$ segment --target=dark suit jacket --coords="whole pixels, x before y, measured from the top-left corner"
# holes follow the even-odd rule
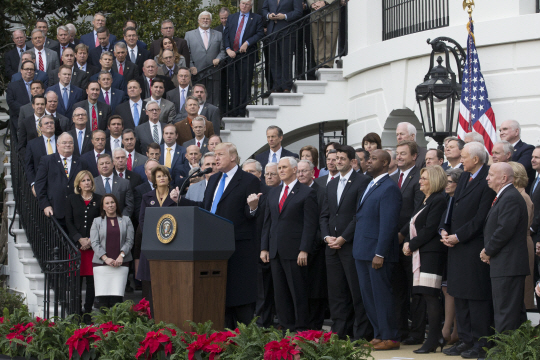
[[[129,100],[128,96],[127,96],[126,92],[116,89],[115,89],[111,87],[109,94],[109,101],[111,109],[111,113],[114,113],[115,110],[118,105]],[[103,93],[104,92],[101,92],[98,99],[99,102],[105,103],[105,99]]]
[[[45,143],[42,137],[40,137],[29,141],[26,147],[25,156],[25,171],[26,177],[28,184],[32,184],[35,180],[36,173],[39,167],[41,157],[48,155]],[[56,151],[56,147],[52,150]],[[56,136],[55,139],[56,142]]]
[[[96,158],[94,155],[94,149],[91,149],[93,150],[87,152],[82,155],[81,155],[80,159],[84,160],[87,163],[88,169],[92,174],[95,178],[99,175],[99,171],[98,171]],[[111,155],[110,152],[109,152],[105,150],[105,153]]]
[[[450,224],[444,224],[444,214],[439,227],[445,230],[450,234],[455,234],[459,240],[458,244],[448,250],[448,291],[452,296],[465,299],[482,300],[487,300],[491,298],[491,287],[489,277],[489,266],[481,261],[479,255],[484,247],[484,237],[483,230],[486,218],[496,194],[488,185],[486,179],[490,166],[484,165],[475,179],[469,182],[470,172],[464,172],[461,176],[455,191],[454,202]]]
[[[317,200],[317,196],[315,190],[298,182],[289,191],[281,212],[279,210],[280,194],[285,184],[272,188],[268,194],[267,203],[261,241],[261,250],[267,250],[270,254],[270,259],[275,259],[277,254],[283,259],[294,260],[298,258],[299,252],[304,251],[309,253],[313,253],[314,241],[317,230],[318,215]]]
[[[246,40],[249,44],[247,51],[249,53],[257,49],[259,40],[264,37],[263,18],[258,14],[250,12],[248,16],[248,21],[246,25],[242,39],[240,41],[240,47]],[[230,48],[232,51],[236,34],[236,32],[239,24],[240,12],[229,15],[227,22],[227,26],[223,31],[223,44],[225,49]]]
[[[222,24],[219,25],[213,28],[213,30],[219,31],[219,32],[223,33],[224,27]]]
[[[108,118],[112,115],[112,111],[111,106],[107,105],[104,101],[100,101],[98,97],[96,113],[98,124],[98,129],[105,131],[107,130],[107,126]],[[82,107],[87,113],[88,118],[87,125],[87,131],[91,131],[92,121],[92,114],[89,109],[89,103],[86,99],[82,101],[77,103],[73,107],[74,110],[78,107]]]
[[[205,136],[200,147],[201,155],[204,155],[208,150],[207,145],[208,147],[208,140],[210,140],[206,137]],[[193,139],[187,141],[182,144],[183,147],[187,149],[187,147],[192,145],[196,145],[196,141],[194,137]]]
[[[25,105],[31,102],[27,92],[25,83],[22,79],[17,81],[9,83],[6,92],[6,100],[9,107],[10,121],[12,122],[16,129],[18,129],[18,120],[20,108]]]
[[[36,70],[34,77],[34,80],[39,80],[43,82],[46,88],[47,87],[49,86],[48,78],[49,79],[48,75],[45,71]],[[13,82],[22,79],[22,76],[20,72],[16,72],[11,78],[12,83]]]
[[[88,128],[86,129],[82,145],[82,153],[79,153],[78,133],[78,129],[74,128],[67,132],[73,137],[74,141],[74,154],[79,157],[80,156],[86,153],[92,151],[93,153],[93,145],[91,141],[91,137],[92,137],[91,131],[88,130]]]
[[[264,170],[268,162],[270,151],[271,150],[267,150],[255,156],[255,158],[261,165],[264,173]],[[284,148],[282,148],[281,157],[285,157],[290,156],[296,158],[300,157],[298,155],[289,151]],[[278,161],[279,163],[279,159],[277,159]]]
[[[368,177],[360,173],[353,171],[343,191],[339,204],[337,201],[337,191],[339,183],[339,178],[330,181],[327,187],[325,182],[325,195],[320,220],[321,238],[323,239],[327,236],[337,237],[341,236],[347,241],[341,248],[351,251],[356,224],[355,218],[357,205],[360,201],[365,190],[370,181]],[[334,254],[337,250],[326,247],[326,253],[329,255]]]
[[[120,115],[124,122],[124,129],[132,129],[134,130],[136,126],[134,122],[133,116],[131,111],[130,104],[129,100],[125,102],[120,104],[116,108],[114,112],[115,115]],[[139,109],[140,116],[139,117],[139,122],[137,126],[148,122],[148,117],[145,110],[146,108],[146,101],[142,100],[142,109]]]
[[[80,194],[73,194],[69,195],[66,204],[66,225],[69,237],[77,247],[80,247],[79,238],[89,238],[92,225],[94,219],[100,216],[100,209],[102,196],[98,194],[94,193],[92,199],[88,205],[86,205]]]
[[[421,209],[422,211],[417,217],[415,221],[415,227],[417,232],[417,236],[411,239],[408,236],[404,242],[409,242],[410,250],[414,252],[419,249],[420,253],[429,252],[447,252],[447,247],[441,243],[441,236],[439,233],[439,224],[441,219],[447,208],[447,201],[445,193],[443,191],[429,195],[424,205],[423,201],[414,209],[413,216],[417,214]]]
[[[175,128],[176,126],[178,136],[177,141],[177,145],[181,145],[187,141],[194,138],[194,134],[189,123],[187,117],[185,119],[179,122],[175,123]],[[209,138],[214,135],[214,131],[213,124],[207,121],[206,126],[205,137]]]
[[[417,158],[415,162],[415,166],[420,170],[425,167],[425,157],[427,153],[427,148],[419,146],[418,147],[418,153]]]
[[[103,51],[101,46],[97,48],[90,49],[88,55],[88,63],[94,66],[100,67],[100,58]],[[108,51],[112,54],[114,59],[113,48],[114,50],[114,44],[110,43],[108,47]]]
[[[132,190],[134,193],[135,188],[140,185],[142,184],[142,180],[139,174],[136,173],[132,171],[126,169],[125,172],[125,177],[124,179],[129,181]],[[118,175],[118,174],[115,168],[113,171],[114,175]]]
[[[254,176],[238,168],[235,174],[231,179],[217,206],[216,214],[233,222],[236,247],[235,251],[228,261],[227,276],[226,306],[237,306],[255,302],[257,295],[257,262],[259,258],[259,250],[256,235],[256,221],[257,211],[252,215],[246,200],[250,194],[259,193],[260,181]],[[215,192],[223,173],[219,172],[210,177],[202,203],[188,200],[182,197],[180,201],[180,206],[198,206],[210,212]]]
[[[528,222],[528,215],[526,203],[523,197],[512,184],[502,191],[488,213],[485,223],[484,230],[484,246],[486,255],[490,256],[490,264],[489,268],[491,277],[502,277],[525,276],[530,274],[528,261],[524,261],[528,256],[527,244]]]
[[[376,255],[384,256],[384,262],[398,262],[399,256],[398,224],[401,207],[401,194],[397,185],[389,176],[385,176],[372,185],[366,192],[366,196],[358,203],[356,211],[356,223],[353,247],[353,256],[356,260],[369,261],[371,262]]]
[[[123,215],[126,216],[131,217],[133,213],[134,207],[134,202],[133,193],[129,181],[121,178],[117,175],[113,173],[111,176],[111,180],[112,194],[116,196],[121,210]],[[102,195],[105,195],[105,190],[102,178],[100,175],[94,179],[95,183],[95,193]]]
[[[135,135],[137,139],[138,146],[142,155],[147,153],[148,145],[155,141],[153,140],[152,127],[150,127],[154,124],[148,121],[140,125],[135,128]],[[163,136],[161,136],[161,140],[160,145],[164,143]],[[162,130],[165,124],[164,123],[160,123]]]
[[[262,12],[264,18],[268,19],[268,14],[274,13],[276,14],[281,13],[286,15],[286,20],[268,21],[267,34],[275,33],[286,27],[295,21],[301,18],[303,13],[303,5],[302,0],[282,0],[278,2],[277,0],[264,0]],[[294,31],[291,29],[287,31],[288,33]]]
[[[211,122],[213,126],[214,132],[218,135],[220,134],[221,122],[221,114],[219,108],[207,102],[206,101],[199,115],[205,116],[207,120]],[[188,117],[187,112],[183,106],[179,114],[177,115],[177,119],[184,119]]]
[[[19,72],[19,65],[21,58],[20,54],[19,49],[20,48],[16,47],[8,51],[4,54],[5,67],[5,71],[6,79],[11,79],[13,75]]]
[[[58,41],[58,47],[55,49],[57,53],[58,57],[58,58],[60,61],[60,65],[62,65],[63,64],[61,56],[61,47],[62,47],[60,43]],[[68,43],[66,47],[75,50],[75,47],[76,45],[69,43]]]
[[[450,168],[450,166],[447,160],[446,162],[444,162],[441,166],[445,171]],[[463,170],[463,164],[460,164],[459,168]]]
[[[72,74],[71,84],[81,89],[86,89],[89,81],[90,76],[84,71],[79,70],[75,65]],[[58,72],[59,74],[59,69],[54,69],[48,72],[48,86],[52,86],[59,83]],[[84,95],[86,96],[86,92]]]
[[[79,171],[89,169],[85,161],[72,156],[72,162],[69,175],[69,179],[66,175],[63,163],[59,154],[55,153],[50,155],[42,156],[36,176],[35,183],[35,189],[41,211],[52,205],[54,216],[59,219],[65,218],[65,209],[67,197],[74,193],[74,180]]]
[[[150,90],[148,82],[147,83],[146,78],[144,75],[140,75],[135,79],[139,82],[142,91],[141,96],[142,99],[146,99],[150,97]],[[174,89],[174,85],[171,80],[171,79],[165,76],[161,75],[156,75],[155,78],[163,79],[165,88],[165,94],[169,91]]]
[[[421,204],[425,196],[423,192],[420,189],[419,181],[420,175],[420,168],[414,166],[409,173],[406,178],[403,179],[402,186],[400,190],[402,195],[402,205],[398,224],[399,232],[406,237],[408,235],[409,227],[409,221],[414,214],[414,210]],[[398,184],[398,182],[401,171],[399,171],[390,177]]]
[[[166,99],[173,102],[175,104],[177,116],[174,122],[178,122],[177,121],[176,119],[179,121],[185,118],[178,115],[185,108],[185,104],[184,103],[182,107],[180,107],[180,92],[179,87],[177,87],[167,92],[166,93]],[[188,96],[192,95],[192,86],[188,86],[187,94],[185,95],[186,99]]]
[[[78,102],[84,99],[85,94],[82,89],[72,85],[70,85],[70,91],[67,109],[64,105],[62,98],[62,91],[59,83],[55,85],[50,87],[45,91],[45,93],[50,90],[55,92],[58,97],[58,102],[57,113],[65,116],[69,119],[71,119],[74,108],[73,105]]]
[[[173,40],[176,42],[178,51],[180,54],[184,56],[187,65],[189,66],[190,62],[190,54],[188,45],[186,40],[177,37],[173,37]],[[151,45],[150,46],[150,54],[151,58],[153,58],[158,55],[159,55],[161,49],[160,46],[161,42],[163,38],[159,38],[159,39],[153,41]]]
[[[22,122],[18,124],[18,131],[17,135],[18,141],[17,151],[24,151],[24,149],[27,145],[28,141],[30,141],[38,137],[37,129],[36,127],[35,116],[31,115],[23,120]]]
[[[89,79],[93,77],[92,76],[100,72],[100,66],[94,66],[92,65],[87,63],[85,72],[86,72],[89,78]],[[77,66],[79,66],[78,63]]]
[[[89,48],[89,50],[91,50],[95,48],[94,30],[90,31],[92,32],[82,35],[80,39],[80,43],[82,43],[86,44]],[[109,39],[110,45],[114,45],[117,41],[117,39],[115,35],[111,34],[110,35]]]
[[[138,71],[137,76],[141,76],[143,72],[144,62],[152,57],[150,57],[150,52],[144,48],[138,47],[138,51],[137,51],[135,64],[137,67]],[[127,52],[128,54],[126,58],[126,62],[131,62],[130,53],[131,48],[127,47]]]
[[[140,72],[139,67],[135,64],[134,64],[126,58],[124,65],[123,72],[123,76],[127,84],[128,80],[129,81],[138,77]],[[118,66],[116,60],[115,60],[111,69],[111,71],[120,75],[118,71]]]
[[[185,177],[184,168],[183,164],[187,162],[187,159],[185,158],[186,152],[185,148],[177,144],[175,149],[175,153],[172,159],[171,168],[169,168],[172,179],[172,186],[174,187],[182,185],[183,181],[179,176]],[[161,144],[161,155],[159,161],[160,164],[165,165],[166,148],[166,144]]]
[[[127,94],[127,82],[125,78],[117,73],[111,71],[112,76],[113,80],[111,87],[113,89],[117,89]],[[98,81],[99,73],[95,73],[90,79],[90,81]]]
[[[514,148],[514,152],[512,156],[512,161],[519,162],[525,167],[529,181],[527,188],[526,186],[526,191],[529,192],[535,177],[535,171],[532,167],[531,161],[532,157],[532,152],[534,151],[535,147],[532,145],[525,143],[520,139]]]
[[[147,180],[144,180],[141,184],[136,187],[134,191],[134,217],[136,216],[139,221],[140,212],[140,209],[143,195],[147,194],[147,193],[152,191],[152,188],[150,184]]]

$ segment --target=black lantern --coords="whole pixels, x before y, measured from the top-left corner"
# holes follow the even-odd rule
[[[416,99],[419,105],[422,124],[425,135],[431,137],[439,144],[439,148],[443,149],[443,142],[444,138],[456,134],[457,122],[453,122],[457,116],[456,103],[459,107],[461,92],[461,85],[456,78],[456,74],[452,70],[450,63],[450,51],[454,55],[458,68],[459,79],[462,79],[462,68],[466,58],[464,51],[458,43],[453,40],[448,38],[441,37],[428,42],[432,47],[430,62],[430,69],[424,78],[424,82],[418,85],[415,90],[416,94]],[[437,59],[438,66],[434,66],[435,56],[436,53],[444,53],[445,59],[445,66],[442,65],[443,59],[440,55]],[[453,48],[447,46],[446,42],[450,42],[454,44]]]

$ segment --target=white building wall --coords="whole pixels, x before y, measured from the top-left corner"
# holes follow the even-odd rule
[[[425,41],[443,35],[457,41],[466,49],[468,15],[462,8],[462,1],[450,1],[450,26],[382,41],[382,1],[349,1],[349,55],[343,59],[344,75],[348,80],[344,95],[348,100],[349,143],[354,146],[360,145],[363,136],[370,131],[381,133],[388,115],[395,109],[411,109],[420,118],[414,91],[429,69],[429,55],[432,49]],[[476,41],[483,73],[498,124],[507,119],[516,119],[522,124],[524,141],[534,144],[540,144],[540,124],[537,113],[540,108],[540,14],[535,14],[535,0],[506,1],[500,0],[479,0],[473,13]],[[457,74],[456,64],[452,63],[453,68]]]

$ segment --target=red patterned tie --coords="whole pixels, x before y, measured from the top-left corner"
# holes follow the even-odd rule
[[[332,176],[331,179],[332,181],[334,178],[334,176]]]
[[[39,56],[39,69],[40,71],[44,71],[44,66],[43,59],[41,53],[41,51],[38,52]]]
[[[93,105],[92,108],[92,131],[94,131],[98,129],[97,119],[97,115],[95,109],[95,105]]]
[[[199,140],[197,143],[198,148],[199,147],[200,148],[201,147],[200,142]]]
[[[124,64],[120,63],[119,72],[120,75],[123,75],[123,65]]]
[[[405,174],[401,173],[399,178],[398,185],[399,189],[401,189],[403,180],[403,175]]]
[[[129,155],[128,153],[127,168],[127,169],[131,171],[132,169],[132,157],[131,152]]]
[[[497,200],[497,196],[496,196],[493,201],[491,206],[493,207],[493,206]]]
[[[122,179],[123,177],[123,173],[119,173],[119,175]]]
[[[241,15],[242,18],[237,30],[234,41],[233,45],[233,49],[234,51],[238,51],[240,47],[240,38],[242,31],[244,23],[245,16],[246,15],[242,14]]]
[[[283,195],[279,203],[279,209],[280,213],[281,213],[284,203],[285,202],[288,195],[288,188],[289,190],[288,184],[285,188]]]

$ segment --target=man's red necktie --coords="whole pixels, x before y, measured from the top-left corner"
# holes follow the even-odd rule
[[[97,115],[95,110],[95,106],[92,106],[92,112],[91,117],[92,115],[92,131],[94,131],[98,129],[97,119]]]
[[[496,196],[493,201],[491,206],[493,206],[497,200],[497,196]]]
[[[197,143],[198,148],[199,147],[200,148],[201,147],[200,142],[199,140]]]
[[[132,169],[132,157],[131,152],[129,155],[128,153],[127,168],[127,169],[131,171]]]
[[[242,18],[237,30],[234,41],[233,45],[233,49],[234,51],[238,51],[240,47],[240,39],[244,23],[244,20],[246,15],[242,14],[241,15]]]
[[[123,65],[124,64],[120,63],[120,66],[118,71],[120,75],[123,75]]]
[[[280,213],[281,213],[284,203],[285,202],[288,195],[288,188],[289,190],[288,184],[285,188],[283,195],[279,203],[279,209]]]
[[[44,66],[43,59],[41,53],[41,51],[38,52],[39,56],[39,69],[40,71],[44,71]]]
[[[403,171],[400,175],[398,182],[398,186],[400,190],[401,189],[403,180],[403,175],[404,177]]]
[[[119,175],[122,179],[123,177],[123,173],[119,173]]]

